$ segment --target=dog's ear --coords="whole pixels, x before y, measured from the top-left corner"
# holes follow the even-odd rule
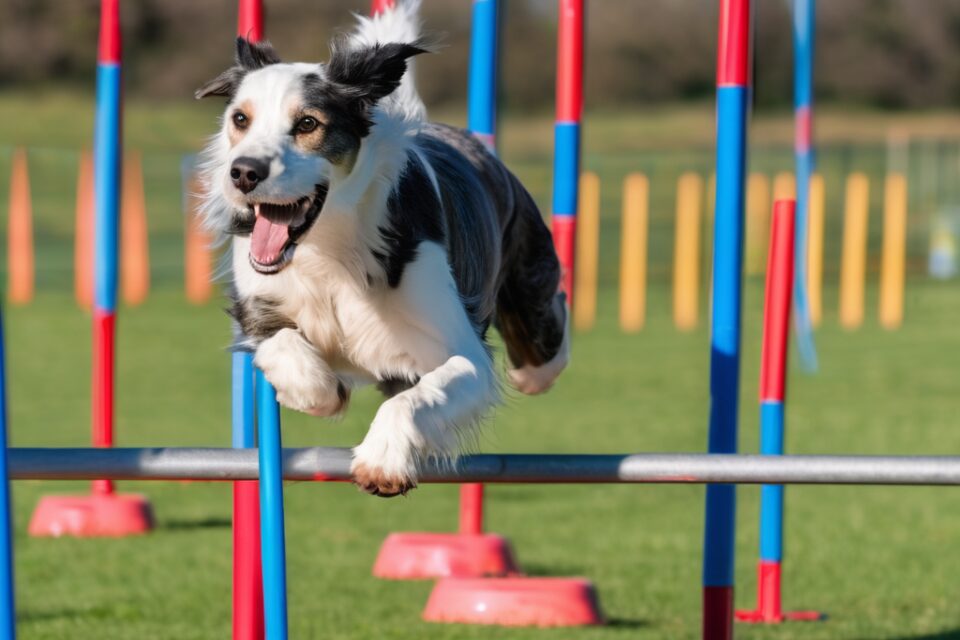
[[[279,57],[269,42],[255,43],[239,36],[236,41],[235,65],[200,87],[194,94],[197,99],[214,96],[232,97],[246,73],[281,61]]]
[[[269,65],[280,63],[282,61],[271,44],[267,41],[258,43],[250,41],[242,37],[238,37],[236,41],[236,54],[235,58],[237,66],[247,71],[251,71],[259,69]]]
[[[398,87],[403,76],[407,69],[407,59],[413,56],[428,52],[420,42],[413,43],[388,43],[359,48],[351,48],[337,42],[333,45],[330,59],[326,67],[327,75],[330,80],[345,88],[351,96],[360,99],[367,107],[391,93]]]
[[[213,79],[201,86],[194,94],[196,99],[200,99],[213,96],[220,96],[231,98],[235,93],[243,77],[244,73],[243,69],[236,67],[231,67]]]

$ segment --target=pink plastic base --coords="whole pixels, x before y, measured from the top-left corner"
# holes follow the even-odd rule
[[[791,611],[770,615],[758,610],[751,610],[747,611],[737,611],[735,615],[738,622],[762,624],[777,624],[789,621],[818,621],[826,619],[825,613],[814,611]]]
[[[509,542],[503,537],[493,534],[476,535],[444,533],[395,533],[388,536],[382,545],[373,569],[373,576],[389,579],[427,579],[451,577],[462,578],[511,575],[520,573]]]
[[[425,621],[438,622],[512,626],[532,626],[545,627],[599,625],[604,623],[595,589],[591,582],[582,578],[531,578],[519,577],[477,579],[447,578],[439,580],[434,587],[422,616]]]
[[[116,537],[146,533],[154,526],[151,506],[144,496],[136,494],[94,494],[82,496],[49,496],[42,498],[32,516],[28,531],[31,536],[40,537],[72,536],[77,537]]]

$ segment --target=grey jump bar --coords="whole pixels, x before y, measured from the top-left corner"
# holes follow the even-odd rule
[[[660,483],[912,485],[960,485],[960,456],[878,456],[794,455],[776,456],[642,453],[617,455],[507,454],[465,456],[455,465],[427,467],[420,482],[437,483],[481,482],[486,483]],[[16,480],[90,480],[94,479],[231,481],[258,478],[257,450],[253,449],[209,448],[10,448],[9,461],[11,477]],[[350,449],[317,447],[284,450],[284,479],[299,481],[350,481]]]

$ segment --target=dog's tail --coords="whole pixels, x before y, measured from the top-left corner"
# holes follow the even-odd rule
[[[356,47],[373,46],[377,44],[394,43],[417,43],[422,45],[419,12],[422,0],[395,0],[392,6],[371,17],[357,15],[358,23],[356,30],[348,37],[350,45]],[[381,101],[381,106],[390,110],[398,110],[409,119],[426,120],[426,108],[415,87],[414,74],[414,61],[407,60],[408,70],[404,75],[399,87],[389,96]]]

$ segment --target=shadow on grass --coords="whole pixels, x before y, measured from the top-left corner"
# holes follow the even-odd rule
[[[207,529],[228,528],[232,526],[232,519],[225,517],[209,517],[196,520],[166,520],[159,522],[158,528],[163,530],[178,531],[189,531]]]
[[[619,618],[607,618],[605,626],[610,628],[619,629],[632,630],[649,628],[651,626],[648,621],[642,620]]]
[[[585,567],[571,564],[546,565],[522,563],[521,569],[526,576],[533,577],[589,577]]]

